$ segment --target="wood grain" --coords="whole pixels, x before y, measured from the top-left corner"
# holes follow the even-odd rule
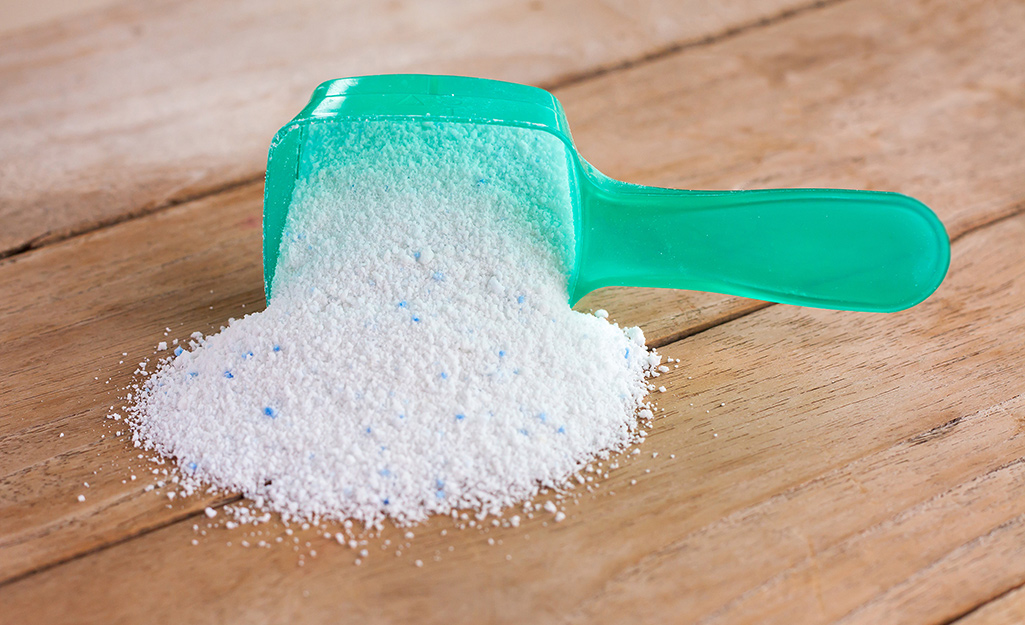
[[[531,83],[553,84],[760,21],[798,7],[815,4],[809,0],[738,0],[713,4],[698,0],[647,0],[643,2],[572,0],[506,0],[484,3],[468,0],[387,3],[259,0],[251,2],[188,0],[126,3],[61,22],[2,36],[0,55],[0,222],[0,256],[262,176],[272,134],[302,108],[316,84],[335,77],[393,72],[459,73]]]
[[[19,294],[0,302],[0,362],[9,373],[0,384],[0,402],[11,414],[0,421],[0,494],[0,550],[0,578],[6,579],[167,523],[203,505],[161,502],[141,495],[146,482],[121,484],[122,475],[91,479],[86,506],[74,501],[87,453],[95,455],[97,466],[129,467],[132,451],[101,435],[107,430],[98,425],[115,399],[110,390],[124,388],[137,364],[163,336],[161,328],[172,327],[172,339],[216,329],[228,319],[262,307],[259,249],[260,184],[252,184],[0,263],[0,291]],[[689,57],[739,59],[750,47],[771,49],[778,40],[791,42],[792,54],[838,36],[839,29],[872,32],[881,45],[866,61],[894,82],[875,85],[879,90],[899,93],[900,99],[863,102],[858,116],[883,125],[888,132],[903,131],[910,147],[884,150],[865,142],[852,158],[866,164],[882,159],[895,172],[923,167],[930,162],[948,177],[941,183],[965,204],[933,203],[950,222],[953,235],[1019,208],[1024,195],[1021,159],[946,171],[946,152],[933,150],[925,135],[902,130],[904,102],[920,102],[926,94],[903,88],[905,48],[886,49],[885,42],[921,38],[917,47],[942,46],[925,38],[932,32],[948,33],[960,10],[938,4],[928,28],[896,19],[879,23],[877,2],[859,13],[843,5],[814,12],[713,45],[715,55],[697,47],[658,63],[671,65],[659,73],[683,84],[682,93],[703,82],[703,97],[727,103],[746,81],[746,98],[777,103],[784,85],[765,83],[761,75],[737,73],[719,81],[715,63],[703,75]],[[644,66],[599,78],[594,85],[566,90],[566,106],[578,108],[587,122],[575,131],[581,144],[598,135],[612,141],[612,130],[624,127],[639,136],[615,162],[608,150],[598,155],[609,169],[636,167],[636,177],[652,183],[673,184],[675,174],[665,164],[673,151],[659,151],[658,145],[691,141],[692,127],[663,123],[661,135],[645,129],[653,119],[678,120],[682,114],[675,99],[651,96],[651,89],[665,89]],[[828,119],[851,116],[851,99],[824,96],[811,87],[842,69],[843,51],[835,49],[830,60],[808,64],[808,75],[787,91],[791,107],[807,112],[803,117],[785,114],[787,108],[777,104],[779,123],[771,127],[786,158],[765,159],[765,142],[723,146],[721,179],[702,173],[709,186],[726,186],[737,170],[756,162],[759,177],[813,181],[822,151],[844,147],[834,141],[811,149],[791,143],[804,124],[827,134]],[[642,325],[651,344],[661,345],[760,308],[765,304],[717,295],[655,290],[607,289],[585,298],[580,308],[607,308],[620,323]],[[1002,133],[972,116],[957,117],[958,106],[934,108],[933,122],[953,127],[947,134],[1000,145]],[[960,71],[961,83],[951,80],[955,93],[990,65],[999,69],[1001,58],[1018,52],[1006,39],[992,37]],[[653,111],[634,122],[623,99],[620,114],[596,117],[589,102],[598,99],[602,82],[618,93],[635,93],[634,111]],[[940,55],[919,71],[947,72],[954,63]],[[988,26],[995,18],[988,3],[972,15]],[[1011,120],[1016,113],[997,98],[987,105]],[[933,177],[909,184],[913,193],[928,193]],[[738,101],[722,114],[741,115]],[[836,167],[838,179],[854,168]],[[843,79],[856,86],[861,75]],[[933,85],[927,79],[913,85]]]
[[[61,620],[71,614],[96,622],[350,619],[621,622],[946,622],[1007,591],[992,607],[972,611],[965,622],[1013,620],[1025,578],[1022,440],[1025,258],[1023,217],[982,227],[1025,208],[1021,147],[1025,142],[1025,91],[1020,44],[1025,5],[1015,2],[883,2],[866,0],[825,7],[559,90],[585,155],[608,173],[640,183],[696,187],[824,185],[896,189],[919,196],[938,210],[954,236],[973,231],[955,244],[953,275],[933,300],[905,314],[877,316],[794,309],[716,295],[610,288],[588,296],[581,308],[608,308],[621,323],[642,324],[650,341],[686,364],[662,379],[664,415],[641,457],[629,460],[593,498],[583,497],[564,524],[542,527],[538,518],[516,531],[458,532],[436,518],[399,559],[389,551],[353,568],[352,553],[311,533],[303,535],[321,553],[300,569],[293,551],[238,548],[239,533],[215,530],[191,546],[196,513],[217,497],[170,501],[143,488],[158,479],[102,418],[138,363],[164,335],[182,338],[263,306],[259,264],[260,184],[252,183],[0,262],[0,530],[0,580],[78,556],[82,557],[0,587],[0,606],[18,622]],[[104,120],[90,140],[130,157],[120,182],[89,158],[59,170],[75,180],[42,178],[77,216],[104,204],[89,186],[99,184],[130,213],[245,179],[236,145],[197,143],[185,111],[212,123],[220,118],[174,103],[136,125]],[[129,51],[154,45],[148,34],[111,39],[112,26],[195,20],[195,6],[109,10],[91,22],[108,37],[78,66],[46,46],[45,29],[28,32],[18,60],[49,67],[67,62],[91,76]],[[166,48],[127,65],[181,71],[182,53]],[[233,23],[250,38],[274,12],[257,5]],[[1,118],[37,125],[51,109],[28,104]],[[182,92],[199,97],[222,69],[211,67]],[[72,129],[83,150],[82,119],[69,113],[54,136]],[[157,103],[171,88],[141,81],[152,89],[133,101]],[[300,56],[265,71],[282,84]],[[503,57],[473,61],[526,72]],[[111,105],[92,93],[93,122]],[[216,140],[253,129],[204,129]],[[152,146],[180,142],[165,162]],[[220,27],[215,9],[199,40]],[[15,83],[0,83],[0,95],[28,87]],[[242,121],[266,113],[241,107]],[[10,149],[0,144],[0,177]],[[469,62],[443,46],[453,64]]]
[[[561,622],[571,614],[580,622],[666,621],[685,622],[942,622],[1025,578],[1025,559],[1020,557],[1025,501],[1017,495],[1025,478],[1025,403],[1015,371],[1025,365],[1025,314],[1018,295],[1025,287],[1025,217],[1013,218],[968,235],[955,246],[953,272],[938,294],[911,312],[889,315],[843,313],[774,306],[669,345],[664,352],[685,362],[660,380],[671,390],[657,398],[664,411],[641,455],[626,459],[594,497],[583,496],[562,525],[536,518],[513,530],[455,530],[445,518],[428,523],[399,558],[375,544],[363,567],[352,566],[353,552],[313,532],[299,533],[319,554],[300,567],[292,549],[240,548],[239,540],[272,539],[284,530],[273,521],[256,537],[214,528],[197,537],[189,520],[0,587],[0,600],[17,620],[45,622],[65,613],[80,615],[83,622],[135,621],[156,618],[170,622],[359,620],[368,622],[421,621]],[[387,530],[382,538],[399,541],[398,533]]]

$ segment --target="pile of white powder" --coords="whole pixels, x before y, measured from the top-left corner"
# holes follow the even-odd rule
[[[418,522],[433,514],[468,508],[493,514],[533,496],[541,488],[561,488],[582,466],[636,440],[638,411],[651,418],[643,403],[648,387],[645,378],[661,358],[646,349],[639,328],[621,329],[602,318],[572,311],[567,303],[567,277],[573,261],[574,237],[566,150],[559,140],[539,131],[472,125],[391,121],[315,125],[310,128],[285,229],[270,306],[176,352],[144,382],[129,411],[136,444],[176,459],[186,492],[203,485],[239,491],[287,519],[351,519],[376,527],[388,516],[401,526]]]

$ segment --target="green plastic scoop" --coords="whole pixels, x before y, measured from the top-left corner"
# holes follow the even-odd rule
[[[264,204],[264,271],[266,295],[270,298],[281,238],[309,125],[354,120],[422,119],[431,121],[514,126],[550,133],[565,143],[570,168],[576,248],[575,263],[569,281],[569,303],[573,304],[590,291],[605,286],[638,286],[701,290],[821,308],[879,312],[899,311],[921,302],[939,286],[949,265],[949,241],[943,226],[931,210],[913,198],[894,193],[821,189],[790,189],[742,191],[686,191],[639,186],[616,181],[600,173],[576,152],[561,104],[549,92],[529,86],[475,78],[426,75],[379,75],[333,80],[319,85],[305,108],[276,134],[269,151]]]

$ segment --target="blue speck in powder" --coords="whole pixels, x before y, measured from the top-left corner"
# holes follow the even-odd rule
[[[403,414],[401,414],[397,416],[399,417],[397,418],[401,419],[405,419],[407,417]]]
[[[443,379],[447,379],[448,377],[447,373],[446,372],[442,372],[438,375]]]
[[[198,372],[195,372],[193,371],[188,373],[189,378],[194,378],[198,376]]]
[[[195,471],[198,467],[197,463],[195,462],[190,462],[188,466],[190,470]]]
[[[176,347],[174,351],[174,355],[177,356],[181,355],[184,351],[182,347],[178,346],[180,347]]]
[[[564,426],[560,426],[557,431],[557,433],[564,434],[565,432],[565,428]]]
[[[379,470],[378,474],[384,477],[390,477],[391,473],[389,469],[385,468]]]
[[[630,354],[630,349],[628,348],[626,348],[624,358],[628,359]]]
[[[480,178],[477,182],[478,185],[483,185],[487,183],[488,182],[486,178]]]
[[[455,415],[456,420],[460,420],[460,421],[465,419],[465,414],[460,413]]]
[[[409,307],[407,301],[403,300],[403,301],[398,302],[397,307],[400,308],[405,308]]]
[[[388,505],[390,504],[390,500],[386,498],[383,501],[383,505],[387,506]]]
[[[442,490],[436,490],[436,497],[440,499],[441,498],[445,498],[445,492]]]
[[[253,357],[254,353],[251,351],[250,351],[243,355],[243,359],[247,359],[251,357]]]
[[[418,316],[413,316],[412,319],[413,322],[418,323],[420,322],[420,317]]]
[[[263,412],[267,416],[272,418],[276,418],[277,414],[275,410],[272,407],[268,406],[266,407],[265,407]]]
[[[433,280],[438,281],[444,281],[445,277],[445,276],[442,272],[438,271],[435,271],[432,276]]]
[[[505,351],[503,350],[499,350],[498,355],[501,358],[505,356]]]
[[[280,345],[274,345],[273,347],[273,351],[276,352],[280,352],[281,350],[281,349]]]
[[[365,433],[369,435],[370,433],[371,435],[372,430],[370,426],[369,426],[365,428]]]
[[[421,252],[420,251],[416,251],[413,255],[415,259],[419,260],[421,256]]]
[[[224,373],[224,377],[229,379],[233,379],[234,377],[231,371],[225,371]]]
[[[539,413],[537,418],[542,422],[546,422],[547,418],[546,413],[542,412],[540,413]]]
[[[525,300],[525,296],[523,295],[519,295],[517,298],[517,303],[519,304],[523,304]]]

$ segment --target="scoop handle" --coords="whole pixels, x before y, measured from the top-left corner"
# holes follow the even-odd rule
[[[949,265],[949,239],[941,222],[931,210],[915,199],[897,193],[823,189],[790,189],[714,192],[673,190],[632,185],[610,179],[592,168],[581,175],[577,256],[570,288],[571,305],[587,293],[602,286],[646,286],[707,291],[812,307],[889,313],[908,308],[927,298],[940,285]]]

